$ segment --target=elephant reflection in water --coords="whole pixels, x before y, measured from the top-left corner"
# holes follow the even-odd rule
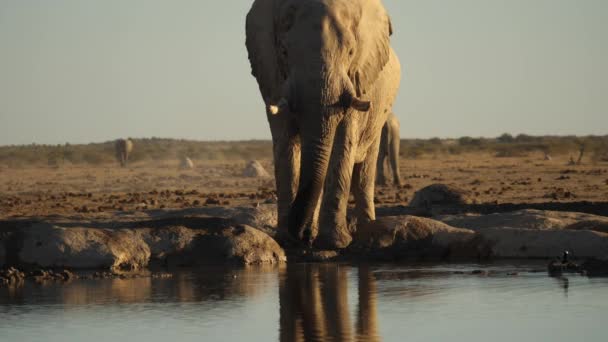
[[[348,305],[348,267],[337,265],[318,265],[292,266],[288,265],[281,277],[280,284],[280,341],[350,341],[354,340],[369,341],[379,341],[377,322],[375,284],[370,269],[364,266],[360,267],[358,273],[358,307],[356,328],[353,332]]]

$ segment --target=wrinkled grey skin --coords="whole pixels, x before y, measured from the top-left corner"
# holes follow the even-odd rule
[[[390,114],[384,126],[383,125],[379,152],[377,166],[377,173],[376,184],[381,185],[387,185],[386,173],[385,169],[386,159],[388,159],[388,167],[391,171],[393,178],[393,185],[397,186],[401,186],[401,180],[399,168],[400,131],[400,124],[394,113],[390,113]]]
[[[115,149],[116,157],[122,168],[123,167],[127,167],[128,163],[129,156],[133,149],[133,143],[131,139],[127,138],[128,139],[117,139],[115,143]]]
[[[305,243],[311,243],[316,236],[315,244],[321,248],[345,248],[352,240],[346,219],[348,196],[352,186],[356,202],[355,213],[358,222],[376,219],[373,200],[377,158],[382,128],[392,107],[400,80],[400,64],[390,45],[391,22],[380,0],[255,0],[247,17],[246,29],[247,37],[246,43],[253,75],[257,80],[264,101],[273,139],[276,184],[278,196],[279,232]]]

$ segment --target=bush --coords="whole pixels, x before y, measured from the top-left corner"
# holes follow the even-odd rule
[[[500,143],[511,143],[515,140],[511,134],[505,133],[503,134],[497,138],[497,141]]]

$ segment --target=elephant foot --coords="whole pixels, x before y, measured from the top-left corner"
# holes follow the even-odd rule
[[[329,231],[325,232],[320,231],[319,235],[314,242],[314,247],[323,250],[329,250],[342,249],[348,247],[352,241],[352,237],[350,233],[346,224],[342,225],[336,226]]]
[[[275,236],[275,239],[280,246],[284,248],[297,248],[301,247],[301,242],[299,239],[295,238],[286,230],[278,230]]]

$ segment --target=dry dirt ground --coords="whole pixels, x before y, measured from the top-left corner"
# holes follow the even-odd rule
[[[83,217],[107,216],[119,211],[134,211],[158,208],[182,208],[204,206],[254,206],[275,201],[273,178],[245,178],[242,173],[248,161],[226,162],[194,161],[196,168],[189,170],[179,170],[180,161],[175,160],[155,163],[147,162],[135,163],[123,169],[114,164],[89,166],[34,167],[15,169],[0,166],[0,219],[53,215]],[[377,188],[377,202],[379,207],[386,206],[407,205],[415,191],[434,183],[452,184],[473,192],[476,203],[538,203],[555,202],[608,201],[608,162],[568,165],[568,156],[558,156],[549,161],[543,160],[542,154],[510,158],[498,158],[489,154],[472,154],[425,156],[415,159],[402,159],[400,164],[403,186],[398,189],[390,186]],[[261,164],[272,174],[272,161],[262,159]]]

